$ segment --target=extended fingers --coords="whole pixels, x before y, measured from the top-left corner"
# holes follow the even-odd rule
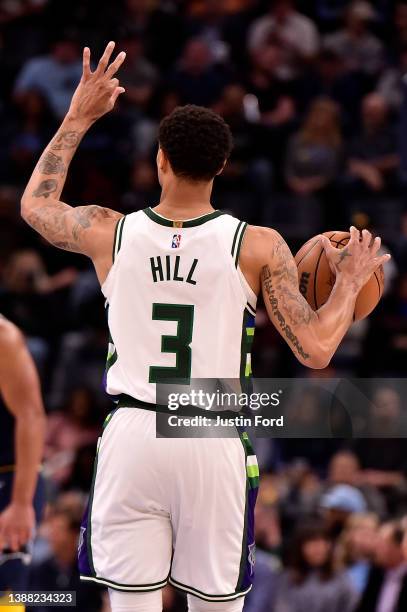
[[[362,232],[362,236],[361,245],[366,251],[369,248],[372,242],[372,236],[371,232],[366,229],[365,228]]]
[[[86,46],[83,51],[83,78],[86,79],[91,75],[90,64],[90,49]]]
[[[351,248],[353,248],[359,244],[360,238],[360,233],[359,231],[356,227],[352,226],[350,228],[350,239],[347,246]]]
[[[126,53],[124,52],[120,52],[114,61],[110,64],[105,73],[106,77],[110,79],[118,70],[123,63],[126,57]]]
[[[380,237],[376,237],[373,241],[372,245],[371,246],[371,252],[372,256],[376,256],[381,246],[381,239]]]
[[[98,64],[97,68],[95,72],[98,76],[104,73],[106,68],[108,65],[111,56],[115,46],[115,42],[111,41],[110,41],[106,47],[104,52]]]
[[[380,266],[385,264],[391,259],[391,255],[390,254],[386,254],[384,255],[379,257],[375,257],[373,260],[373,266],[374,270],[375,270],[380,267]]]

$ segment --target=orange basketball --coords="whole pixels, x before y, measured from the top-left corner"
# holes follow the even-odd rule
[[[316,236],[307,241],[298,252],[295,257],[298,270],[300,291],[314,310],[320,308],[328,299],[335,281],[335,276],[331,270],[320,239]],[[384,271],[381,265],[373,274],[361,290],[356,301],[354,316],[354,320],[360,320],[368,316],[377,305],[383,293],[384,279]],[[330,231],[323,234],[329,238],[333,246],[340,249],[346,245],[350,238],[349,232],[337,231]]]

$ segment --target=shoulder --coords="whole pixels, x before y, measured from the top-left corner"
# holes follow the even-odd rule
[[[267,252],[273,251],[276,246],[283,240],[280,234],[275,230],[271,228],[258,226],[248,225],[246,229],[243,246],[249,249],[253,255],[263,255]]]

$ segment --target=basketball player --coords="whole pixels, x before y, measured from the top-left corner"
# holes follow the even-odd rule
[[[39,481],[39,469],[42,457],[45,425],[45,419],[37,371],[20,332],[13,324],[0,316],[0,592],[24,590],[27,586],[28,566],[30,559],[30,546],[34,531],[35,523],[39,518],[42,502],[42,485]]]
[[[117,410],[108,419],[100,442],[87,520],[83,528],[79,555],[82,578],[109,586],[113,611],[157,612],[162,610],[161,590],[168,581],[188,594],[190,612],[242,611],[244,595],[250,590],[254,564],[253,511],[259,472],[247,437],[224,439],[177,439],[155,438],[155,418],[157,381],[197,378],[237,378],[250,376],[250,344],[252,339],[257,295],[261,290],[271,319],[300,361],[311,368],[325,368],[351,323],[357,294],[376,268],[390,257],[377,255],[381,240],[351,228],[351,240],[341,252],[324,241],[325,250],[337,276],[329,301],[314,313],[299,292],[296,264],[284,240],[272,229],[251,226],[212,208],[210,200],[214,177],[222,171],[231,150],[231,133],[222,119],[207,109],[189,106],[178,109],[161,123],[157,164],[162,193],[159,205],[125,216],[98,205],[73,207],[59,201],[69,164],[83,136],[97,119],[112,109],[123,90],[115,76],[126,55],[122,52],[109,64],[115,43],[109,43],[94,73],[90,68],[90,50],[84,48],[82,77],[64,121],[35,168],[22,199],[22,215],[28,223],[55,246],[90,256],[107,302],[110,339],[106,384],[108,393],[119,397]]]

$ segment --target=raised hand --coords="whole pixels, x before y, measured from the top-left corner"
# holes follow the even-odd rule
[[[126,56],[125,52],[119,53],[114,61],[109,64],[111,56],[116,44],[112,41],[107,45],[95,71],[92,72],[90,66],[90,49],[85,47],[83,53],[83,71],[81,80],[73,96],[68,114],[68,116],[74,119],[84,120],[90,124],[108,112],[112,110],[119,95],[126,90],[119,85],[119,80],[114,76],[124,61]]]
[[[379,266],[386,263],[392,257],[388,254],[380,256],[378,254],[381,244],[381,239],[377,237],[373,239],[371,234],[368,230],[364,230],[360,233],[353,225],[350,229],[350,240],[344,248],[340,249],[333,247],[329,239],[325,236],[321,236],[321,241],[331,268],[335,275],[347,281],[354,291],[358,293]]]

